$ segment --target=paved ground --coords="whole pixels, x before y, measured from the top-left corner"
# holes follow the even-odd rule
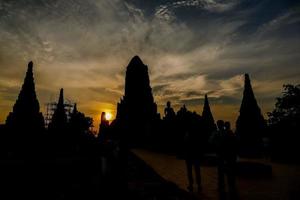
[[[181,189],[173,183],[164,179],[159,175],[149,166],[145,162],[134,155],[128,154],[128,170],[127,175],[128,185],[127,198],[134,200],[151,200],[149,199],[158,200],[196,200],[195,196],[194,196],[186,191]]]
[[[271,200],[300,200],[300,165],[291,165],[271,163],[271,162],[264,160],[249,160],[251,162],[267,164],[272,166],[272,177],[257,178],[249,177],[238,177],[237,181],[238,183],[238,190],[240,199],[250,200],[254,199]],[[186,170],[184,160],[177,160],[175,156],[166,155],[143,150],[134,150],[133,152],[150,166],[161,176],[167,180],[173,182],[181,188],[186,190],[187,186]],[[217,174],[216,167],[212,166],[203,166],[202,171],[203,192],[199,195],[195,194],[200,199],[218,199],[217,186]]]

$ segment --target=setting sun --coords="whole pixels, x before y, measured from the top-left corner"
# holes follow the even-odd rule
[[[112,119],[112,114],[108,112],[106,113],[105,114],[105,119],[109,121]]]

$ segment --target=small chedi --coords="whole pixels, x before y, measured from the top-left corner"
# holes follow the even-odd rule
[[[106,119],[106,114],[107,113],[103,112],[101,114],[101,119],[99,129],[99,134],[98,136],[100,141],[102,142],[108,139],[109,139],[109,129],[110,127],[109,120]]]
[[[62,154],[62,152],[65,152],[69,150],[70,139],[68,131],[68,120],[65,108],[64,99],[64,94],[63,89],[60,89],[60,92],[58,102],[56,106],[56,108],[53,114],[51,122],[49,124],[48,128],[50,143],[54,144],[52,148],[53,148],[52,151],[58,154]]]
[[[66,111],[65,112],[64,96],[63,87],[60,91],[59,97],[56,109],[53,114],[51,123],[49,125],[49,131],[56,132],[61,132],[65,131],[67,127],[67,123],[68,121]]]
[[[209,141],[209,139],[212,135],[213,132],[216,131],[216,127],[213,115],[211,111],[209,102],[207,94],[205,94],[203,109],[202,113],[203,127],[203,132],[204,136],[203,136],[205,141]],[[208,147],[211,146],[208,142],[204,145],[206,145],[205,149],[211,150],[212,147]]]
[[[141,60],[138,56],[134,56],[131,60],[127,67],[126,73],[125,84],[125,93],[123,97],[117,106],[117,114],[115,123],[118,128],[121,128],[124,135],[120,137],[122,137],[126,140],[128,145],[131,146],[143,145],[151,136],[155,122],[159,118],[159,114],[157,114],[157,106],[154,100],[150,83],[148,72],[148,68]]]

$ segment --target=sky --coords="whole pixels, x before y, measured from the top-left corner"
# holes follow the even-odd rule
[[[7,115],[11,110],[22,85],[28,62],[33,60],[34,66],[36,89],[42,111],[44,112],[46,103],[58,100],[59,88],[64,88],[66,99],[72,102],[77,102],[79,110],[94,118],[96,129],[102,111],[110,112],[115,116],[117,103],[123,95],[126,67],[133,56],[138,55],[148,67],[153,94],[161,113],[167,101],[171,101],[176,110],[185,103],[190,110],[202,114],[202,110],[204,94],[208,94],[211,106],[215,119],[224,119],[234,123],[237,118],[242,97],[244,72],[250,74],[255,95],[264,115],[273,109],[276,97],[280,96],[283,84],[300,84],[300,4],[295,0],[166,0],[65,0],[0,0],[0,123],[4,123]]]

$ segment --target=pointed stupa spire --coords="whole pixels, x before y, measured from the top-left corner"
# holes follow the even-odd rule
[[[240,138],[242,146],[249,149],[252,148],[259,149],[259,145],[260,145],[263,133],[265,126],[265,121],[257,102],[252,88],[249,74],[245,74],[244,86],[243,97],[240,109],[240,114],[237,120],[236,125],[236,131]]]
[[[205,94],[204,104],[203,109],[202,116],[205,117],[212,119],[213,119],[212,113],[210,107],[207,94]]]
[[[26,75],[24,80],[24,84],[23,86],[27,84],[32,84],[34,80],[33,75],[33,62],[31,61],[28,63]]]
[[[211,111],[207,95],[206,93],[204,97],[204,102],[202,114],[202,117],[206,120],[213,124],[215,123],[215,121]]]
[[[8,145],[11,150],[12,154],[20,156],[24,156],[35,155],[39,151],[41,140],[40,140],[43,135],[44,127],[44,119],[40,109],[39,103],[36,95],[34,79],[33,72],[33,62],[29,62],[27,70],[22,87],[19,94],[17,99],[13,107],[13,111],[9,113],[9,114],[6,120],[6,126],[8,133],[7,141]]]
[[[58,105],[62,106],[64,103],[64,96],[63,87],[62,89],[61,87],[60,92],[59,98]]]
[[[61,87],[59,97],[56,109],[53,114],[51,123],[49,125],[49,129],[51,129],[60,130],[65,128],[67,124],[67,117],[65,109],[64,100],[64,91]]]
[[[62,87],[60,90],[59,99],[57,105],[56,112],[57,116],[59,113],[61,120],[64,120],[65,122],[66,116],[64,102],[64,91]]]
[[[202,115],[204,123],[205,123],[206,129],[209,133],[212,133],[216,128],[213,116],[211,111],[209,102],[207,94],[205,94],[204,104],[203,109]]]
[[[260,109],[258,105],[255,97],[254,94],[252,87],[251,82],[249,75],[250,74],[245,74],[244,86],[243,97],[242,103],[241,105],[240,112],[243,112],[251,108],[256,110],[256,112],[260,112]],[[251,107],[249,106],[250,104],[251,106]]]
[[[32,74],[33,70],[33,61],[30,61],[28,64],[28,68],[27,72],[31,72]]]
[[[77,105],[75,102],[73,109],[73,113],[77,113],[78,112]]]
[[[33,62],[31,61],[28,63],[26,75],[25,77],[24,84],[27,83],[29,83],[33,81]]]
[[[7,118],[6,122],[8,126],[21,128],[30,127],[30,129],[35,129],[35,128],[39,129],[43,128],[44,124],[44,120],[41,111],[40,113],[40,108],[38,100],[36,95],[34,79],[33,74],[33,63],[31,60],[28,64],[27,72],[26,73],[22,87],[15,104],[14,104],[13,108],[13,112],[11,112]]]
[[[16,103],[14,106],[14,111],[18,112],[18,110],[22,109],[19,107],[21,107],[28,110],[28,112],[39,112],[40,106],[39,108],[39,103],[36,96],[34,79],[33,74],[33,63],[31,60],[28,64],[28,66],[26,74],[22,88],[19,95]],[[25,105],[26,103],[26,107]]]

